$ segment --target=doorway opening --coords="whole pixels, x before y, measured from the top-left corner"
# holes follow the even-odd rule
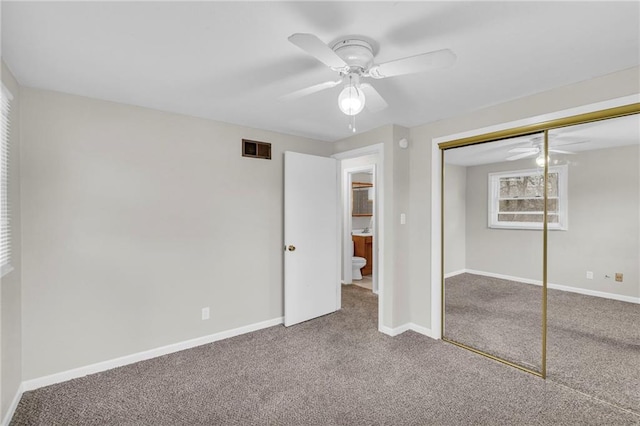
[[[348,183],[347,188],[352,188],[346,192],[349,202],[343,204],[344,213],[346,219],[344,229],[346,242],[351,236],[351,245],[347,244],[344,252],[351,250],[351,269],[349,263],[348,255],[343,258],[343,269],[346,273],[343,281],[346,285],[351,284],[378,293],[376,266],[373,256],[374,252],[373,247],[376,237],[376,205],[375,164],[344,169],[346,175],[345,179]],[[349,268],[351,272],[351,282],[348,281]]]
[[[340,161],[339,172],[341,222],[341,285],[339,290],[340,294],[343,286],[357,288],[374,293],[378,296],[378,329],[381,330],[383,309],[383,268],[384,262],[383,247],[383,196],[383,143],[336,154],[332,156]]]

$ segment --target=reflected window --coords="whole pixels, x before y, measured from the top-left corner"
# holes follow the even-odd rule
[[[526,229],[542,229],[544,213],[544,175],[539,168],[515,171],[494,173],[489,173],[489,228]],[[548,201],[548,208],[547,215],[548,229],[567,230],[567,166],[559,166],[549,167],[547,187]]]

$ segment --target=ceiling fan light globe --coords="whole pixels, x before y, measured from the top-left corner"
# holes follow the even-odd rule
[[[362,111],[365,105],[365,97],[363,91],[359,89],[353,85],[347,85],[341,92],[338,98],[338,105],[341,111],[345,114],[351,116],[356,115]]]
[[[362,110],[363,105],[361,101],[357,98],[346,98],[341,101],[340,105],[340,109],[347,115],[355,115]]]
[[[550,158],[547,155],[546,161],[544,155],[545,154],[540,154],[536,159],[536,163],[538,167],[544,167],[546,162],[548,162]]]

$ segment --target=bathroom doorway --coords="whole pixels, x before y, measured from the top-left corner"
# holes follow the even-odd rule
[[[376,263],[374,259],[375,252],[373,248],[376,238],[376,182],[375,163],[366,165],[345,168],[347,187],[346,195],[349,199],[349,203],[344,203],[345,215],[345,241],[351,240],[351,245],[346,244],[345,251],[351,250],[351,284],[378,293],[378,287],[374,275]],[[351,160],[351,162],[363,162],[374,161],[375,158],[364,157]],[[344,268],[348,273],[349,265],[348,258],[344,258]],[[345,284],[350,284],[345,278]],[[350,161],[346,160],[348,166]]]
[[[384,145],[381,143],[335,154],[332,157],[340,161],[338,181],[340,189],[340,197],[339,204],[342,217],[340,233],[341,239],[341,283],[337,291],[340,296],[339,307],[342,303],[342,288],[353,288],[365,292],[377,298],[377,313],[378,331],[385,332],[383,319],[384,315],[384,221]],[[365,290],[353,284],[353,257],[354,245],[352,231],[364,231],[367,226],[369,232],[355,232],[370,238],[371,261],[371,271],[365,270],[365,277],[370,273],[371,290]],[[371,193],[367,190],[361,192],[366,194],[366,202],[371,197],[372,216],[359,216],[354,227],[352,212],[352,195],[354,176],[359,173],[371,173]],[[361,195],[363,203],[365,195]]]

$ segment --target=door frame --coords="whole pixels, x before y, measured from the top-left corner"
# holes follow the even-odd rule
[[[363,147],[334,154],[332,158],[339,160],[340,164],[338,168],[339,202],[341,212],[344,212],[344,198],[343,189],[345,185],[342,172],[342,160],[351,159],[373,154],[378,155],[378,163],[375,168],[375,180],[374,184],[375,194],[375,202],[374,219],[377,225],[374,241],[374,267],[377,272],[376,280],[378,289],[378,331],[382,332],[384,323],[383,319],[384,311],[383,307],[384,295],[384,267],[385,263],[384,248],[384,168],[385,161],[384,156],[384,143],[379,143]],[[338,308],[341,308],[341,283],[339,279],[337,288],[338,298]],[[342,233],[343,242],[342,246],[344,246],[344,241],[347,237],[346,231]],[[340,259],[344,259],[344,254],[341,246],[340,251]]]
[[[441,190],[442,168],[439,144],[464,138],[477,136],[485,134],[549,121],[636,103],[640,102],[640,94],[631,95],[589,104],[549,113],[501,123],[494,125],[432,139],[431,152],[431,274],[431,324],[432,338],[437,339],[442,339],[442,294],[441,277],[442,271],[441,234],[438,230],[442,228],[441,205]]]

